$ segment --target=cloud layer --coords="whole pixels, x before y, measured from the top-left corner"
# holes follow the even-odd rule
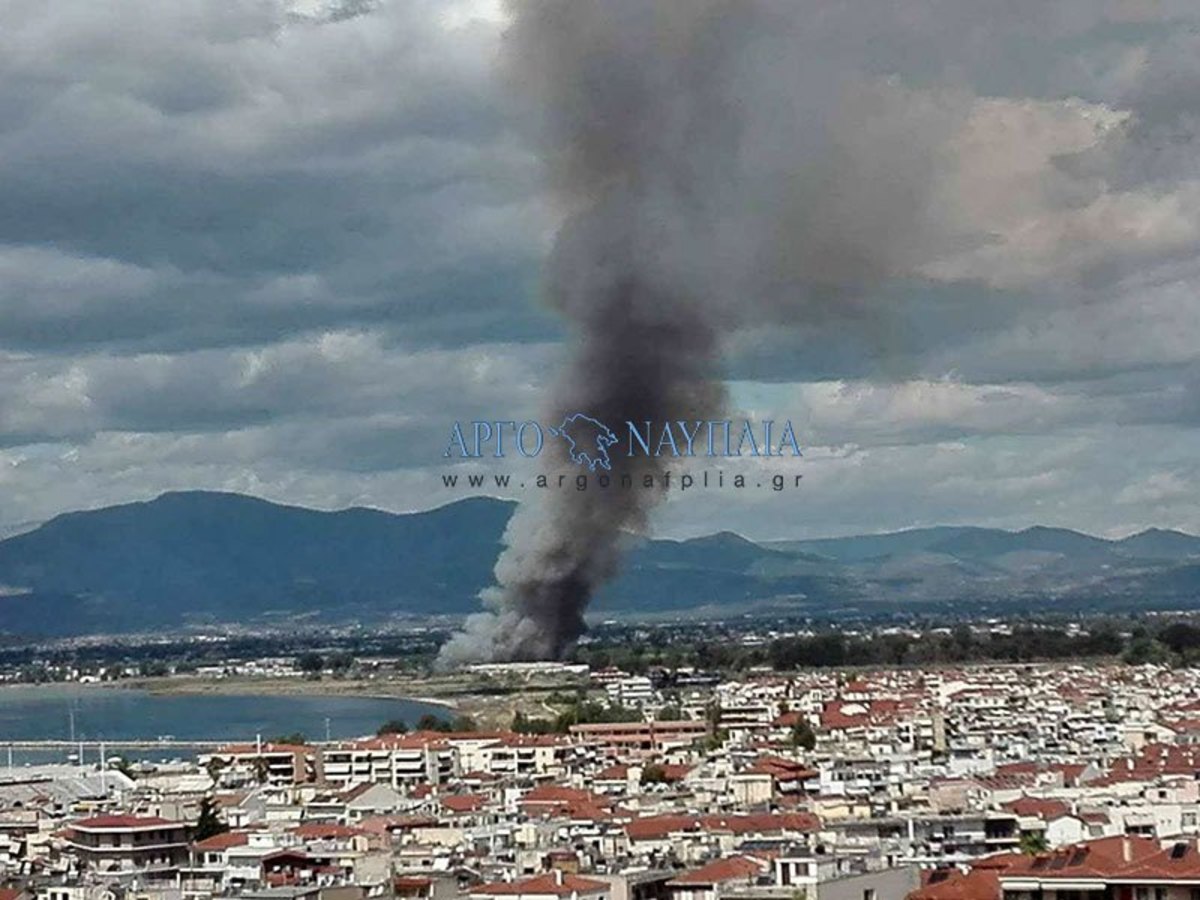
[[[534,416],[563,349],[560,321],[538,301],[539,268],[567,204],[544,188],[555,167],[527,137],[542,126],[528,87],[497,68],[507,15],[490,3],[132,1],[114,16],[82,0],[10,5],[0,48],[0,529],[172,488],[223,487],[327,507],[359,502],[403,510],[446,502],[441,451],[452,419]],[[1124,0],[999,4],[956,0],[830,9],[827,3],[760,4],[756,54],[737,58],[718,85],[741,128],[732,160],[745,171],[725,181],[729,254],[702,261],[690,277],[728,311],[724,365],[742,411],[795,421],[807,450],[799,493],[673,496],[657,520],[673,534],[732,528],[759,536],[799,536],[935,522],[1066,525],[1110,532],[1157,524],[1200,529],[1196,497],[1200,370],[1200,156],[1200,48],[1193,5]],[[739,246],[735,237],[764,213],[787,225],[777,245]],[[754,316],[722,288],[772,271],[772,282],[756,284]]]

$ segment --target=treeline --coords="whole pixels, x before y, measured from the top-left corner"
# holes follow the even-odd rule
[[[1131,664],[1158,663],[1172,663],[1178,665],[1200,665],[1200,627],[1189,622],[1177,621],[1164,625],[1153,631],[1146,629],[1138,629],[1133,632],[1124,653],[1124,659]]]
[[[1184,620],[1149,623],[1118,618],[1091,620],[1078,629],[1055,624],[1032,624],[1014,627],[1008,632],[992,632],[962,624],[949,629],[931,630],[915,634],[898,632],[851,635],[833,630],[750,645],[737,640],[676,642],[666,646],[640,641],[589,645],[576,654],[577,659],[599,668],[610,664],[635,674],[689,667],[735,673],[756,667],[784,671],[802,668],[923,665],[995,662],[1008,663],[1093,658],[1118,658],[1130,664],[1154,663],[1180,665],[1200,664],[1200,625]]]
[[[478,729],[476,723],[471,717],[464,715],[459,715],[449,719],[428,713],[422,715],[416,722],[412,730],[420,732],[425,731],[452,733],[474,732]],[[392,719],[381,725],[376,732],[377,736],[402,735],[409,732],[410,728],[407,722],[401,719]]]
[[[645,674],[654,669],[674,670],[680,668],[722,669],[741,668],[760,663],[751,662],[745,647],[738,642],[738,634],[715,632],[710,637],[698,640],[662,635],[660,640],[652,641],[634,639],[597,642],[580,646],[571,657],[573,661],[586,664],[595,670],[611,667],[635,674]]]
[[[615,705],[609,705],[578,697],[572,699],[565,708],[552,717],[530,717],[519,711],[515,713],[511,725],[511,730],[518,733],[533,734],[567,733],[573,725],[595,723],[630,722],[641,721],[643,717],[640,712]]]
[[[1085,633],[1045,627],[1019,627],[1009,633],[977,632],[966,626],[959,626],[948,632],[933,632],[914,636],[902,633],[852,637],[835,632],[776,640],[767,647],[765,663],[776,669],[839,667],[866,665],[908,665],[977,662],[1021,662],[1121,655],[1126,650],[1126,638],[1115,628],[1104,624]]]
[[[399,667],[417,671],[435,655],[446,635],[435,630],[418,634],[385,632],[381,630],[362,635],[331,635],[327,632],[272,634],[232,637],[198,643],[193,637],[165,635],[158,639],[141,641],[118,637],[107,643],[80,644],[64,642],[48,646],[12,635],[0,635],[0,667],[11,668],[32,664],[73,667],[88,670],[116,666],[138,667],[148,661],[164,661],[175,671],[187,671],[232,660],[245,660],[269,657],[297,657],[309,651],[316,651],[334,657],[344,653],[355,659],[383,657],[395,660]]]

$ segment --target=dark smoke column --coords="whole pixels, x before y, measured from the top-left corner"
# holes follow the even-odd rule
[[[549,302],[566,317],[571,329],[572,356],[545,412],[550,423],[580,411],[625,435],[624,422],[711,419],[722,407],[723,389],[714,376],[718,324],[705,290],[716,221],[706,149],[725,149],[730,123],[704,93],[719,68],[716,39],[725,21],[718,5],[597,2],[520,3],[507,50],[517,86],[538,102],[554,190],[567,215],[548,264],[546,286]],[[523,504],[511,521],[495,572],[497,584],[483,593],[490,611],[477,616],[441,650],[440,663],[451,666],[474,661],[559,658],[584,630],[583,614],[596,589],[615,574],[623,539],[645,529],[648,510],[664,497],[661,489],[593,488],[587,491],[549,490],[541,504]],[[663,463],[645,456],[626,458],[620,445],[613,447],[613,483],[628,473],[638,485],[646,473],[659,473]],[[548,439],[545,467],[551,476],[581,472],[566,456],[564,442]]]
[[[1105,187],[1141,182],[1120,160],[1138,158],[1136,130],[1094,126],[1114,111],[1073,101],[979,97],[961,76],[978,65],[990,84],[994,57],[978,48],[1026,45],[1031,34],[1066,34],[1090,16],[1063,16],[1056,4],[1005,5],[985,0],[900,0],[870,4],[803,0],[519,0],[504,52],[512,92],[536,110],[532,126],[564,224],[548,262],[545,293],[570,327],[572,356],[542,413],[547,423],[578,411],[625,435],[624,421],[717,418],[722,404],[718,365],[726,352],[742,375],[766,346],[762,371],[793,380],[843,374],[853,358],[894,380],[967,320],[987,330],[1030,307],[1016,296],[984,296],[990,307],[975,318],[976,286],[1034,288],[1048,310],[1090,295],[1091,287],[1069,283],[1079,274],[1108,272],[1109,263],[1070,262],[1115,194]],[[661,492],[594,490],[545,492],[544,506],[523,505],[511,521],[485,612],[444,648],[442,662],[555,657],[581,634],[583,612],[595,589],[614,574],[625,533],[641,531]],[[581,471],[558,456],[546,461],[550,474]],[[926,294],[921,285],[958,284],[967,290]],[[657,463],[633,459],[635,478]],[[1062,271],[1046,262],[1060,253],[1069,260]],[[629,461],[613,446],[614,467]]]

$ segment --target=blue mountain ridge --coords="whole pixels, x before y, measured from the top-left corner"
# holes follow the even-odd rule
[[[477,610],[479,590],[488,584],[514,502],[484,497],[468,498],[420,513],[393,513],[364,507],[321,512],[229,492],[170,492],[152,500],[60,515],[32,530],[0,541],[0,632],[22,636],[63,636],[168,629],[207,622],[266,623],[295,620],[380,622],[400,616],[459,615]],[[1154,528],[1121,540],[1107,540],[1064,529],[1034,527],[1019,531],[969,527],[939,527],[827,539],[755,543],[729,531],[683,541],[631,538],[621,575],[601,591],[592,610],[598,615],[669,614],[697,608],[822,614],[850,607],[918,609],[922,603],[1012,602],[1051,599],[1067,608],[1191,605],[1200,595],[1200,537]]]

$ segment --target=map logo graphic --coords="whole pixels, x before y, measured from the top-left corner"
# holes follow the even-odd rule
[[[594,418],[581,413],[576,413],[566,417],[558,427],[549,429],[551,433],[562,438],[567,442],[569,455],[572,461],[594,472],[598,466],[611,472],[611,463],[607,449],[618,442],[618,438],[608,426]]]

